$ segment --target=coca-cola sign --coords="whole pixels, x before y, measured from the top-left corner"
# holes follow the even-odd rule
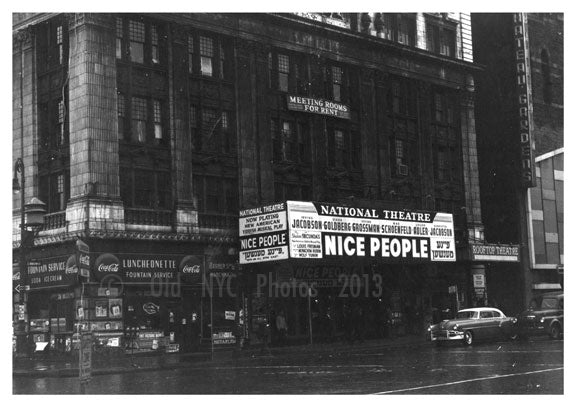
[[[104,273],[117,273],[119,270],[119,263],[114,263],[110,264],[100,264],[97,268],[98,271]]]
[[[94,265],[95,273],[98,280],[102,279],[105,275],[112,274],[119,274],[121,270],[120,269],[120,261],[114,254],[108,253],[104,253],[96,258]]]
[[[203,271],[204,267],[204,257],[199,255],[188,255],[183,258],[180,263],[179,267],[181,274],[182,278],[185,282],[192,283],[196,283],[201,281]]]

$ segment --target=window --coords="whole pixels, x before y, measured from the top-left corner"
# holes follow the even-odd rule
[[[127,106],[127,99],[124,94],[119,92],[117,101],[118,105],[118,136],[119,140],[128,141],[135,143],[153,143],[166,145],[167,141],[164,126],[163,101],[158,99],[153,99],[137,96],[131,97],[129,106]]]
[[[159,52],[159,44],[158,33],[157,29],[155,25],[151,25],[151,58],[153,63],[158,64],[160,63]]]
[[[427,50],[438,54],[453,57],[455,56],[456,30],[453,24],[448,25],[440,21],[436,22],[429,19],[426,23],[426,38]]]
[[[283,161],[302,162],[309,162],[309,139],[308,126],[307,122],[297,122],[285,120],[271,119],[270,127],[273,149],[273,159],[277,162]]]
[[[63,145],[65,141],[65,117],[66,113],[63,99],[58,102],[58,106],[57,131],[56,130],[57,135],[56,137],[58,146],[59,145]]]
[[[117,105],[118,111],[118,136],[119,140],[124,140],[126,136],[126,126],[125,122],[126,118],[126,101],[124,95],[118,92],[118,101],[117,99],[118,107]]]
[[[163,41],[161,27],[144,18],[124,17],[118,16],[116,20],[116,58],[122,60],[126,59],[133,63],[154,65],[161,63]]]
[[[305,201],[312,200],[311,185],[282,182],[278,181],[274,183],[274,199],[278,202],[288,200],[303,200]]]
[[[123,22],[122,18],[118,17],[116,17],[116,58],[118,59],[122,59],[123,55]]]
[[[398,42],[405,45],[414,45],[415,27],[415,18],[401,14],[397,18],[398,26],[397,33],[398,31],[397,40]]]
[[[418,166],[417,151],[417,100],[416,83],[410,81],[398,79],[393,79],[390,84],[388,95],[388,116],[386,124],[390,138],[390,151],[392,162],[391,171],[393,176],[400,177],[405,177],[415,173]]]
[[[416,24],[416,19],[414,13],[383,13],[381,18],[382,20],[382,30],[381,37],[390,40],[406,45],[415,46]]]
[[[329,125],[329,132],[330,136],[328,140],[328,163],[330,167],[349,169],[361,169],[361,146],[359,134],[350,130],[349,128],[335,127],[339,125],[333,123]]]
[[[201,75],[206,76],[213,76],[213,66],[214,48],[213,39],[201,36],[200,37],[200,71]]]
[[[147,103],[146,99],[141,98],[137,97],[132,97],[132,127],[131,129],[132,141],[136,141],[142,143],[146,142],[146,132],[147,110]]]
[[[58,51],[58,58],[59,64],[63,64],[64,53],[63,44],[63,29],[62,25],[58,25],[56,29],[56,43]]]
[[[203,175],[195,175],[193,178],[193,187],[194,193],[197,203],[197,208],[199,212],[221,214],[232,214],[237,215],[238,209],[238,185],[236,180],[231,178]]]
[[[274,51],[268,54],[268,65],[269,73],[268,80],[270,88],[283,92],[287,92],[304,95],[307,93],[308,85],[308,76],[305,58],[297,55]]]
[[[332,73],[331,77],[332,81],[332,99],[335,101],[341,101],[342,74],[342,68],[338,67],[332,67]]]
[[[290,70],[289,56],[280,54],[278,56],[278,90],[286,92],[288,91],[288,81]]]
[[[188,38],[188,61],[189,73],[201,75],[201,76],[222,79],[231,79],[231,74],[232,70],[230,57],[231,49],[228,41],[223,38],[196,34],[197,33],[189,33]]]
[[[208,152],[215,153],[236,154],[236,144],[235,131],[232,122],[232,113],[229,111],[225,111],[214,108],[205,107],[201,109],[195,106],[191,106],[190,111],[190,127],[192,138],[192,147],[195,152]]]
[[[457,101],[455,94],[438,89],[434,92],[432,98],[432,114],[431,133],[434,145],[434,161],[435,175],[436,179],[442,183],[450,182],[452,183],[460,181],[460,162],[461,160],[459,138],[459,132],[455,110]]]
[[[129,23],[129,31],[130,45],[129,49],[130,55],[131,62],[144,63],[144,55],[145,33],[145,28],[144,23],[130,20]]]
[[[66,209],[66,205],[69,195],[68,172],[63,170],[53,170],[55,171],[48,170],[47,173],[43,171],[39,174],[40,183],[39,191],[41,200],[47,204],[47,212],[50,213],[63,211]]]
[[[171,179],[170,172],[152,168],[148,169],[122,166],[120,173],[120,178],[121,186],[120,190],[125,206],[132,208],[158,209],[171,210]]]
[[[162,126],[162,122],[161,105],[159,100],[153,100],[153,107],[154,129],[154,137],[156,141],[160,141],[163,139]]]
[[[37,29],[35,37],[38,60],[37,61],[38,70],[40,73],[46,70],[51,70],[57,68],[61,68],[68,63],[68,48],[69,36],[67,19],[64,17],[56,17],[36,26]]]

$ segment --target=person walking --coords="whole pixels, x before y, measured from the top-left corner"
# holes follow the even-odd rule
[[[277,314],[276,319],[276,328],[278,336],[278,345],[281,346],[285,344],[287,335],[287,329],[288,329],[284,313],[282,310]]]

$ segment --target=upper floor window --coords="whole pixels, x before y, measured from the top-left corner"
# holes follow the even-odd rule
[[[379,18],[381,19],[378,28],[379,30],[381,26],[381,37],[390,40],[406,45],[415,46],[416,24],[416,19],[414,13],[383,13]]]
[[[197,206],[198,211],[203,213],[230,214],[238,215],[238,184],[236,179],[223,177],[202,175],[193,175],[193,193]]]
[[[231,79],[231,72],[232,72],[230,55],[231,49],[227,41],[221,38],[205,35],[201,35],[190,33],[188,37],[188,64],[190,73],[210,77],[222,79]]]
[[[332,99],[338,102],[342,100],[342,87],[343,81],[342,68],[340,67],[332,66],[330,72],[330,79],[332,91]]]
[[[172,196],[170,172],[151,168],[147,169],[122,165],[120,173],[120,190],[122,199],[126,207],[136,208],[157,209],[161,209],[166,210],[171,209]]]
[[[119,93],[117,101],[118,107],[117,115],[118,117],[118,139],[138,143],[153,143],[163,145],[167,143],[164,127],[163,101],[159,99],[148,98],[141,96],[133,96],[127,99],[124,94]]]
[[[58,169],[48,172],[40,171],[39,175],[40,183],[39,189],[40,199],[47,204],[47,212],[50,213],[64,211],[66,208],[67,201],[69,198],[69,175],[67,171],[63,169]]]
[[[352,169],[356,170],[361,168],[361,144],[359,134],[346,127],[340,127],[336,124],[333,123],[329,125],[328,135],[328,165],[331,167],[348,169]]]
[[[438,54],[453,57],[455,56],[456,34],[456,30],[454,25],[442,24],[437,23],[429,19],[426,23],[426,40],[427,50]]]
[[[123,60],[128,60],[135,63],[156,65],[161,63],[162,45],[163,40],[159,26],[148,21],[142,18],[116,17],[116,58]]]
[[[273,152],[273,159],[277,162],[281,161],[304,162],[309,162],[309,134],[307,122],[294,121],[288,120],[271,119],[270,126],[270,131],[272,136]]]
[[[209,107],[200,107],[193,105],[190,108],[190,127],[192,138],[192,147],[195,152],[206,152],[232,154],[236,154],[236,141],[234,128],[232,124],[232,112]]]
[[[268,58],[269,78],[269,87],[283,92],[287,92],[305,95],[308,87],[308,78],[306,66],[304,58],[299,56],[278,51],[269,52]]]
[[[62,18],[54,18],[46,22],[37,26],[37,30],[36,37],[38,53],[38,65],[40,71],[57,67],[67,63],[69,35],[66,20]]]

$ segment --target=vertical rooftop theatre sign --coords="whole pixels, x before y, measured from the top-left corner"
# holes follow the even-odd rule
[[[350,108],[346,105],[328,100],[304,97],[289,95],[287,95],[287,107],[289,110],[298,111],[317,114],[330,116],[345,119],[350,119]]]
[[[431,212],[388,210],[323,203],[289,201],[279,204],[240,211],[240,263],[244,264],[287,259],[322,259],[369,258],[386,262],[435,262],[456,261],[453,221],[452,214]]]
[[[522,186],[527,188],[535,186],[535,177],[534,148],[532,138],[533,117],[532,88],[528,34],[525,13],[514,13],[514,36],[515,44],[514,48],[515,54],[516,69],[517,103],[519,115],[519,129],[520,143],[521,165],[521,180]]]

